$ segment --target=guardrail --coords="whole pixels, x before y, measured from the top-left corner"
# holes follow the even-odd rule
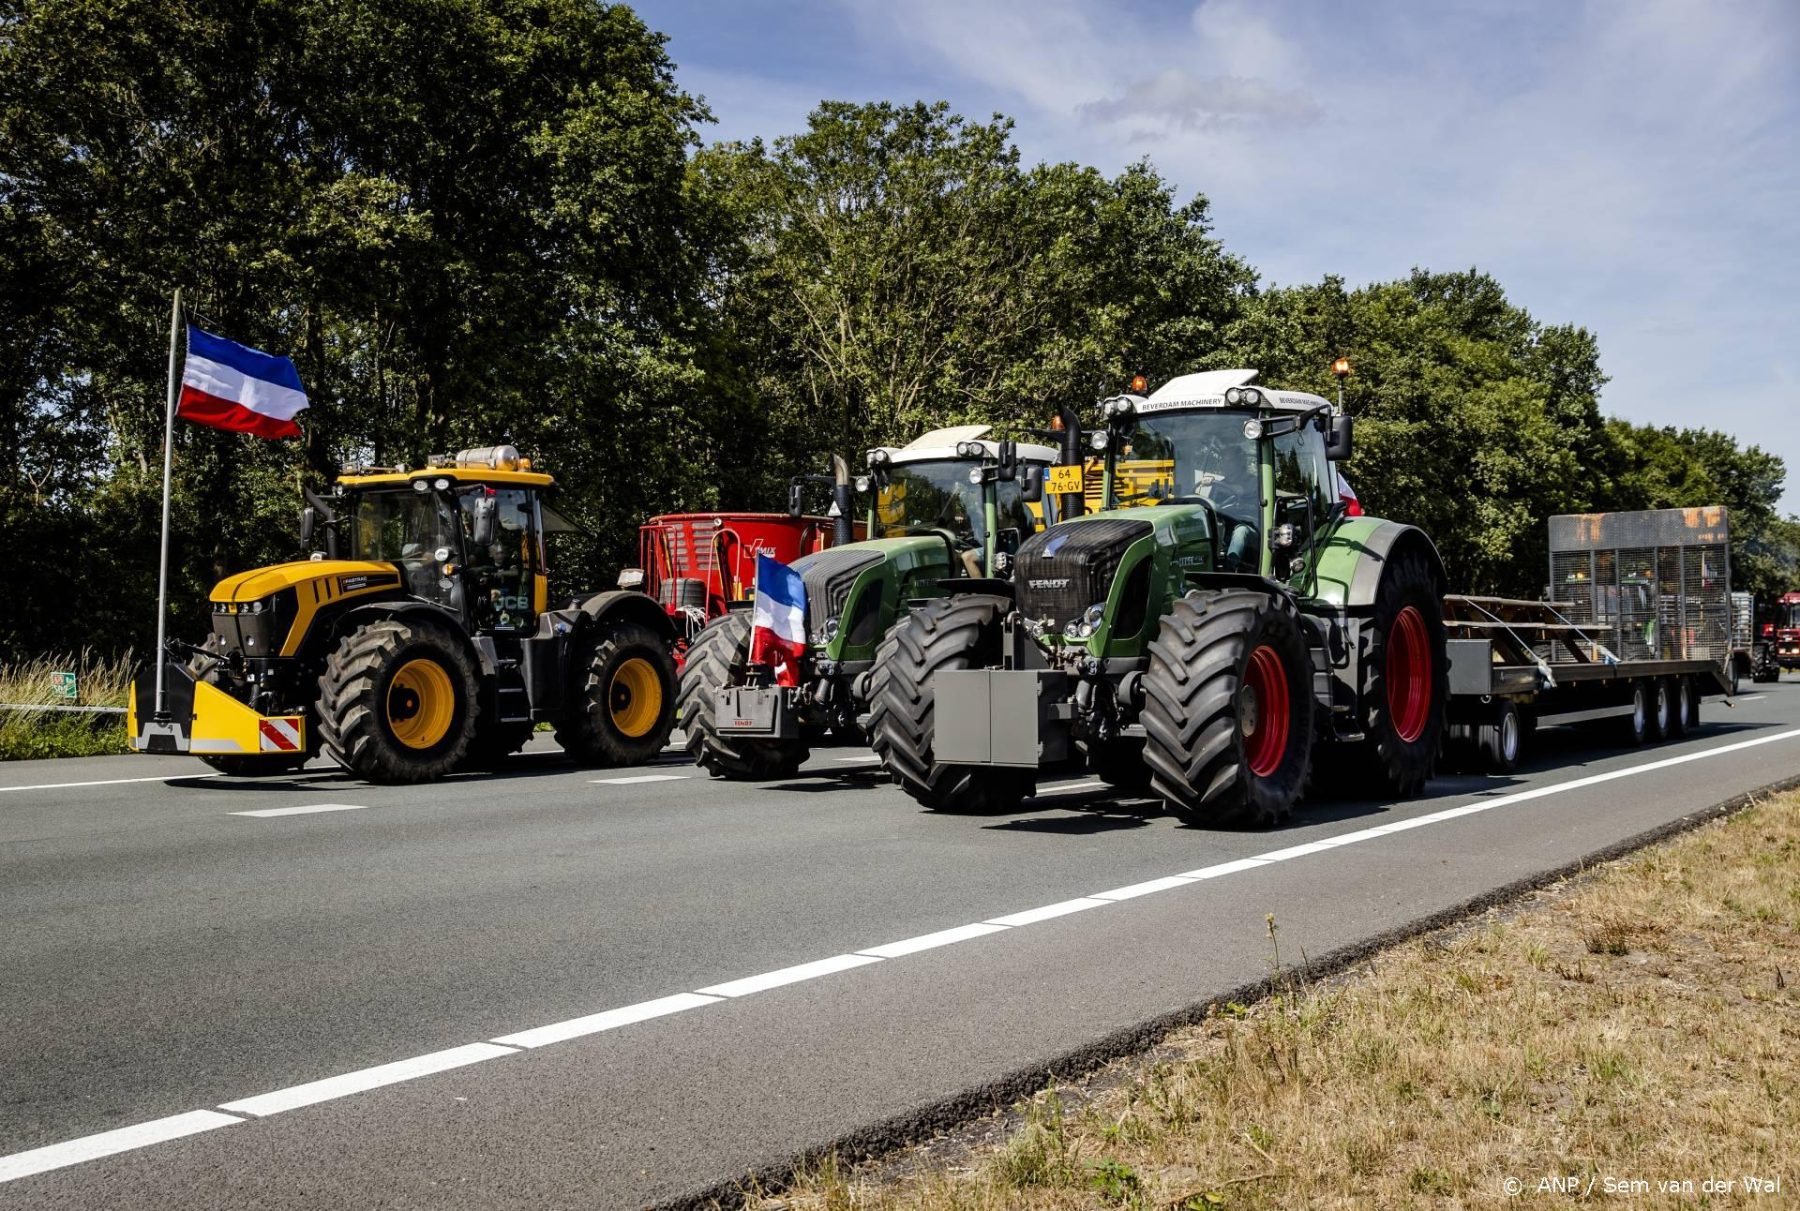
[[[121,714],[126,714],[126,708],[106,706],[74,706],[27,704],[8,704],[0,703],[0,711],[11,711],[23,713],[42,712]]]

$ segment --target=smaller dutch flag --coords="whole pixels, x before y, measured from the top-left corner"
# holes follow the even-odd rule
[[[805,582],[790,566],[760,553],[757,558],[749,663],[772,666],[777,685],[793,687],[800,685],[800,663],[807,651]]]

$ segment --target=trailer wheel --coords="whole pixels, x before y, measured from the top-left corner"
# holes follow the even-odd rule
[[[675,672],[673,656],[664,640],[649,628],[631,622],[603,621],[583,649],[586,661],[575,670],[581,678],[568,708],[557,722],[555,740],[577,763],[592,767],[632,766],[648,762],[665,748],[675,720]]]
[[[939,764],[931,752],[936,707],[930,679],[936,671],[997,666],[1001,655],[1001,621],[1012,606],[1010,599],[982,594],[962,594],[928,601],[891,629],[878,651],[870,683],[870,745],[885,768],[907,794],[923,805],[937,811],[998,812],[1015,810],[1034,787],[1033,771]]]
[[[1524,731],[1523,720],[1515,703],[1507,699],[1501,699],[1496,703],[1492,719],[1479,727],[1479,742],[1481,754],[1486,768],[1492,773],[1507,774],[1516,770],[1522,752]]]
[[[1673,712],[1669,678],[1659,678],[1651,681],[1647,687],[1650,712],[1647,731],[1649,740],[1657,743],[1672,736]]]
[[[1361,694],[1367,738],[1363,745],[1365,760],[1379,789],[1398,797],[1417,795],[1433,772],[1449,694],[1446,642],[1441,599],[1431,567],[1419,552],[1407,549],[1394,558],[1382,576],[1374,605],[1374,641],[1363,664]]]
[[[727,737],[717,727],[717,691],[746,682],[752,622],[748,613],[736,612],[715,619],[697,635],[681,674],[678,703],[688,754],[712,776],[732,780],[762,780],[792,777],[811,752],[805,739],[774,740]]]
[[[1286,598],[1243,589],[1191,594],[1175,602],[1150,646],[1150,664],[1144,678],[1145,706],[1141,717],[1146,733],[1145,757],[1154,790],[1184,822],[1202,826],[1241,825],[1268,826],[1281,822],[1304,793],[1311,769],[1314,722],[1311,658],[1293,604]]]
[[[1664,681],[1663,695],[1668,704],[1668,722],[1664,737],[1672,739],[1682,737],[1687,733],[1693,708],[1689,678],[1674,675]]]
[[[1631,712],[1622,719],[1620,726],[1621,738],[1626,745],[1636,747],[1644,745],[1650,737],[1650,721],[1652,710],[1649,693],[1644,682],[1640,680],[1633,683],[1631,689]]]
[[[347,770],[374,783],[402,784],[436,780],[460,767],[475,735],[477,687],[475,667],[461,635],[429,616],[373,621],[349,633],[329,656],[321,683],[317,722],[324,746]]]

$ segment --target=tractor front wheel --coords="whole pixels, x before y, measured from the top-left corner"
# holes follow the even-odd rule
[[[344,638],[328,658],[319,700],[318,727],[325,748],[343,767],[373,783],[399,784],[436,780],[460,767],[476,734],[477,671],[461,635],[432,617],[378,620],[361,626]]]
[[[1361,697],[1364,707],[1365,732],[1364,753],[1378,789],[1402,798],[1418,794],[1433,772],[1448,701],[1448,666],[1441,597],[1430,565],[1420,551],[1404,550],[1393,558],[1383,573],[1374,604],[1374,638],[1362,667]]]
[[[1141,716],[1147,739],[1144,752],[1152,788],[1185,823],[1201,826],[1271,826],[1284,819],[1304,793],[1311,769],[1314,715],[1310,657],[1294,606],[1285,598],[1245,589],[1208,593],[1193,592],[1173,604],[1150,647],[1150,667],[1143,680],[1146,704]]]
[[[644,764],[658,755],[666,745],[675,720],[675,665],[667,643],[647,627],[631,622],[601,621],[585,646],[585,677],[581,675],[572,701],[557,724],[554,738],[567,754],[583,766],[614,767]]]
[[[715,619],[701,631],[690,648],[680,679],[678,700],[687,753],[713,777],[735,780],[765,780],[791,777],[810,754],[805,737],[789,741],[727,737],[717,727],[718,691],[746,683],[752,622],[750,615],[739,611]]]
[[[870,746],[904,792],[932,810],[975,813],[1015,811],[1034,786],[1031,771],[938,763],[934,758],[935,699],[930,679],[938,671],[997,666],[1001,653],[1001,622],[1012,606],[1010,599],[982,594],[963,594],[929,601],[890,630],[877,655],[870,682]]]

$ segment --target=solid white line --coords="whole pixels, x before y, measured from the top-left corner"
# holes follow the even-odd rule
[[[1073,899],[990,919],[984,923],[1016,927],[1035,923],[1106,905],[1109,901],[1086,897]]]
[[[842,954],[833,957],[802,964],[712,986],[698,990],[703,995],[734,998],[793,983],[799,982],[882,961],[879,957],[863,954]]]
[[[1193,880],[1201,880],[1222,877],[1269,864],[1266,860],[1259,858],[1246,858],[1219,864],[1182,873],[1182,877]]]
[[[193,779],[216,778],[224,775],[216,773],[197,773],[163,776],[100,780],[20,786],[0,786],[0,793],[24,791],[47,790],[158,782],[182,781]]]
[[[628,785],[687,779],[689,775],[657,774],[590,780],[593,784],[602,785]]]
[[[1091,898],[1112,901],[1119,901],[1166,890],[1170,890],[1197,881],[1193,877],[1176,875],[1155,879],[1103,892],[1091,893]]]
[[[210,1110],[197,1110],[117,1129],[0,1158],[0,1183],[152,1145],[243,1122],[240,1118]]]
[[[219,1109],[263,1117],[488,1060],[518,1053],[516,1049],[484,1042],[466,1045],[340,1075],[222,1104]]]
[[[1767,695],[1760,693],[1738,695],[1728,700],[1731,702],[1744,702],[1757,700],[1765,697]]]
[[[353,810],[367,810],[366,805],[335,804],[316,804],[279,808],[250,810],[228,813],[236,816],[264,818]]]
[[[564,1041],[707,1005],[720,1003],[722,997],[683,993],[585,1016],[496,1038],[490,1041],[503,1046],[531,1048]]]
[[[1096,779],[1076,782],[1052,785],[1040,788],[1034,797],[1042,797],[1047,794],[1060,793],[1077,790],[1095,789],[1107,785],[1104,781]]]
[[[875,763],[880,761],[879,757],[873,754],[860,756],[840,757],[834,759],[839,763],[852,764]]]
[[[856,953],[886,959],[897,958],[926,950],[1006,931],[1009,926],[991,923],[976,923],[922,935],[883,945],[865,949]]]

